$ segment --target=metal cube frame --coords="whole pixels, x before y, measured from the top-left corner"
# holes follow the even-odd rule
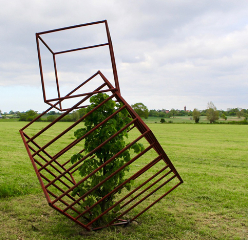
[[[44,102],[52,106],[53,106],[52,102],[57,101],[63,99],[61,95],[60,90],[58,75],[57,67],[56,58],[57,55],[62,54],[89,49],[107,46],[109,47],[109,50],[112,67],[114,80],[116,89],[120,90],[117,71],[116,66],[113,48],[112,42],[107,21],[103,20],[104,21],[99,21],[66,27],[52,30],[36,33],[36,39],[38,55],[38,58],[40,70],[41,83],[42,87],[43,95]],[[88,26],[97,25],[100,24],[104,24],[106,31],[107,39],[107,43],[103,43],[95,45],[88,46],[77,48],[60,51],[56,52],[49,47],[42,37],[44,35],[59,32],[77,28],[82,28]],[[41,58],[40,43],[44,44],[44,45],[52,55],[55,76],[57,89],[57,98],[47,99],[46,95],[45,84],[44,80],[42,63]],[[62,108],[62,104],[61,101],[58,107],[55,103],[57,111],[58,110],[63,111],[67,110]],[[82,96],[82,94],[72,95],[71,93],[69,97],[68,95],[66,99],[78,97]],[[74,89],[74,93],[76,90],[78,89]]]
[[[38,54],[39,58],[44,101],[51,106],[40,115],[20,130],[21,136],[48,203],[52,207],[87,230],[97,230],[108,226],[128,224],[133,221],[172,191],[180,185],[183,181],[175,168],[152,132],[139,116],[123,98],[120,92],[114,58],[113,49],[106,20],[100,22],[78,25],[76,26],[84,26],[101,23],[105,23],[109,42],[109,46],[115,82],[115,86],[112,85],[100,71],[97,72],[65,96],[61,97],[58,88],[58,98],[54,99],[46,100],[41,61],[39,49],[39,44],[37,39]],[[77,162],[72,164],[69,157],[71,152],[83,153],[82,144],[85,138],[101,126],[109,121],[123,109],[127,110],[132,120],[128,124],[102,143],[92,151],[88,153]],[[83,178],[79,177],[77,171],[81,164],[86,160],[94,157],[94,153],[102,147],[112,139],[118,136],[123,131],[135,131],[136,136],[129,144],[99,167]],[[134,154],[130,160],[87,192],[81,196],[72,194],[73,190],[108,164],[114,161],[117,157],[128,149],[135,143],[140,141],[145,144],[145,149],[138,154]],[[109,116],[96,126],[86,133],[80,138],[72,141],[68,144],[68,134],[80,125],[82,121],[104,104],[111,99],[122,104],[122,107]],[[133,172],[128,175],[126,180],[118,185],[113,191],[109,192],[97,202],[91,206],[84,208],[80,206],[91,192],[99,188],[106,182],[128,166],[131,166]],[[78,120],[64,130],[56,129],[59,121],[75,110],[86,107],[85,102],[92,96],[102,92],[110,94],[108,98]],[[95,218],[90,220],[86,217],[88,213],[102,201],[113,194],[117,194],[116,202],[108,209]],[[64,112],[59,117],[38,132],[32,129],[35,124],[40,118],[53,109],[57,109]],[[103,82],[100,86],[90,92],[78,95],[72,95],[75,91],[82,88],[87,84],[91,82],[94,78],[100,76]],[[103,216],[113,210],[117,205],[121,206],[117,216],[101,226],[95,226],[94,223]],[[62,106],[63,101],[70,98],[78,98],[79,100],[75,105],[68,109],[63,109]],[[124,188],[132,179],[136,185],[129,191],[125,191],[120,195],[115,193]],[[67,28],[52,30],[53,31],[61,31],[76,27],[72,26]],[[38,36],[52,31],[47,31],[36,35],[38,40],[39,39],[46,45]],[[55,127],[55,136],[48,132]],[[67,137],[67,141],[61,140]],[[58,85],[58,80],[56,76],[57,87]],[[55,53],[53,54],[55,64]],[[75,49],[82,50],[87,48]],[[53,104],[50,102],[57,101]],[[74,51],[68,50],[64,52]]]

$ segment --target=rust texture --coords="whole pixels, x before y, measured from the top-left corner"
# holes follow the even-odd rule
[[[150,129],[139,116],[125,100],[121,95],[112,43],[107,22],[107,20],[78,25],[37,33],[36,37],[41,80],[44,102],[51,106],[36,118],[20,130],[21,136],[48,203],[52,207],[87,230],[96,230],[107,226],[127,224],[133,221],[172,191],[180,185],[183,181],[163,149]],[[74,51],[81,51],[87,49],[108,46],[111,60],[114,80],[114,87],[107,79],[100,70],[86,80],[66,95],[61,97],[56,61],[56,55],[63,54]],[[54,52],[43,39],[42,36],[50,33],[88,26],[97,24],[104,24],[108,42],[96,45]],[[125,108],[128,111],[132,121],[77,162],[72,164],[70,160],[71,153],[83,153],[84,149],[80,148],[85,137],[110,120],[120,111]],[[134,137],[126,147],[112,157],[86,177],[80,178],[77,171],[83,161],[90,158],[94,157],[94,153],[115,137],[116,137],[121,131],[132,131]],[[132,156],[131,160],[123,165],[112,174],[107,177],[93,188],[81,196],[73,196],[72,191],[78,186],[104,167],[129,148],[136,142],[142,142],[146,148],[138,154]],[[79,127],[80,123],[109,99],[112,99],[123,104],[121,108],[107,118],[80,138],[75,140],[67,137],[73,135],[72,131]],[[126,180],[112,191],[108,193],[96,203],[83,209],[79,206],[83,202],[85,197],[98,188],[105,182],[127,166],[132,167]],[[57,89],[57,97],[51,99],[47,99],[46,95],[40,49],[40,43],[44,45],[52,55]],[[91,96],[103,92],[107,93],[110,97],[75,122],[68,124],[66,129],[62,129],[58,127],[59,121],[74,111],[87,106],[86,102]],[[130,191],[126,191],[117,198],[115,204],[94,219],[89,220],[86,216],[94,207],[109,196],[117,192],[132,180],[136,180],[134,186]],[[59,117],[37,132],[33,132],[32,126],[43,116],[49,112],[49,111],[60,110],[62,113]],[[118,204],[120,207],[120,212],[117,217],[102,226],[95,227],[94,223],[101,217],[114,209]],[[96,77],[100,77],[103,83],[90,92],[84,93],[76,94],[77,90],[83,89],[86,84],[90,84]],[[63,108],[63,101],[71,98],[78,99],[78,102],[69,108]],[[63,144],[69,140],[71,141],[69,145]]]

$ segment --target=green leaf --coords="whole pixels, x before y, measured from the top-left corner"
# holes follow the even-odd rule
[[[86,129],[84,128],[80,128],[82,129],[79,129],[74,132],[74,136],[78,139],[84,135],[86,133]]]

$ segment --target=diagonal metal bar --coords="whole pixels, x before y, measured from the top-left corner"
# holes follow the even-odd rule
[[[54,183],[52,185],[56,188],[63,193],[66,192],[64,190]],[[70,195],[68,194],[65,195],[70,198],[72,201],[76,201],[77,200]],[[47,181],[50,182],[50,181],[47,177],[42,174],[41,173],[41,177]]]
[[[133,180],[137,178],[154,165],[159,161],[161,160],[160,156],[156,157],[151,163],[148,164],[143,168],[135,174],[129,178],[116,188],[107,194],[97,202],[91,206],[86,210],[80,214],[77,218],[83,215],[93,208],[102,201],[106,198],[111,195],[117,191],[127,183],[131,180]],[[117,205],[128,197],[128,195],[126,195],[126,196],[117,202],[112,206],[110,208],[106,210],[95,219],[91,223],[91,224],[98,219],[104,215]]]
[[[67,50],[57,52],[53,53],[56,55],[70,52],[78,51],[87,49],[99,47],[109,45],[109,43],[105,43],[101,44],[95,45],[84,47],[78,48]]]
[[[153,186],[156,184],[172,172],[172,170],[171,170],[162,176],[157,180],[150,185],[135,196],[123,205],[120,207],[123,208],[127,205],[133,201],[141,195],[148,190]]]
[[[61,31],[72,29],[80,27],[88,26],[102,23],[106,22],[106,20],[102,20],[100,21],[92,22],[88,23],[80,24],[66,27],[60,28],[55,29],[41,32],[37,33],[39,35],[47,34],[49,33]]]
[[[69,168],[62,174],[55,179],[54,181],[55,181],[59,178],[63,176],[67,173],[74,168],[84,160],[93,154],[99,149],[103,146],[109,141],[115,137],[121,132],[125,130],[127,128],[134,122],[137,120],[135,119],[132,121],[124,127],[117,132],[117,133],[113,135],[109,138],[106,140],[96,148],[89,153],[73,165]],[[75,185],[74,187],[76,187]]]
[[[168,169],[168,165],[166,166],[161,170],[139,186],[132,191],[124,197],[111,206],[110,208],[106,210],[97,217],[87,224],[89,226],[96,221],[101,217],[111,210],[116,206],[119,204],[134,193],[135,192],[143,186],[150,181],[160,173],[164,171],[167,167]],[[162,159],[159,157],[157,157],[155,162],[151,167],[159,161]],[[170,173],[173,171],[169,171],[171,172],[165,174],[159,181]],[[132,201],[133,200],[135,199],[131,199],[128,203]],[[122,205],[121,209],[123,207]]]
[[[88,132],[81,137],[75,140],[65,148],[63,149],[55,155],[52,158],[47,164],[54,161],[55,159],[59,157],[74,146],[79,142],[90,134],[106,122],[112,117],[125,108],[125,106],[123,106],[114,113],[109,117],[100,123]],[[41,150],[42,150],[49,146],[49,145],[60,137],[65,133],[63,132],[60,134],[48,143],[41,148],[41,149],[36,152],[36,154]],[[81,118],[83,119],[88,113],[89,116],[90,112],[89,112]],[[38,170],[41,171],[42,169],[42,168]],[[66,129],[65,131],[70,130]],[[69,128],[71,128],[70,126]]]
[[[54,162],[60,167],[64,170],[66,170],[66,168],[60,164],[60,163],[55,160]],[[54,165],[50,164],[50,166],[51,166],[57,171],[61,174],[62,172],[55,167]],[[38,154],[39,157],[43,159],[47,164],[48,160],[45,159],[42,155]],[[41,148],[40,147],[37,143],[32,140],[32,142],[37,148]],[[41,151],[45,154],[51,159],[52,157],[45,151]],[[28,144],[29,149],[30,149],[34,152],[36,151],[29,145]],[[65,178],[71,182],[72,183],[73,183],[71,179],[69,179],[65,174]],[[25,133],[24,134],[26,138],[29,138]],[[43,164],[40,165],[43,166]]]
[[[80,197],[79,199],[82,199],[89,195],[90,193],[99,187],[108,180],[119,172],[127,166],[129,165],[152,148],[151,144],[149,147],[148,147],[140,153],[123,165],[118,169],[107,177],[102,181],[89,190],[88,192],[81,196]],[[115,189],[104,196],[104,198],[108,197],[109,196],[113,193],[117,191],[124,185],[124,183],[123,183],[120,185]],[[68,207],[63,211],[66,211],[70,208]],[[77,202],[75,202],[70,205],[71,206],[72,206]],[[102,199],[98,202],[100,202],[104,199]],[[125,181],[125,183],[126,185],[127,181]]]
[[[177,176],[175,175],[174,175],[165,182],[158,187],[154,190],[144,197],[139,201],[136,203],[131,207],[125,211],[109,223],[108,226],[115,222],[117,219],[121,217],[127,213],[142,202],[147,198],[150,196],[155,192],[165,185]],[[89,226],[88,224],[85,226]]]
[[[57,195],[56,195],[52,192],[49,190],[46,191],[55,198],[57,198]],[[60,199],[60,202],[67,206],[68,205],[70,205],[62,199]],[[82,213],[75,208],[72,208],[72,210],[76,212],[78,214]]]
[[[72,190],[78,186],[83,182],[86,180],[102,168],[117,157],[118,156],[123,153],[126,149],[130,148],[131,146],[142,138],[143,138],[146,133],[147,135],[147,132],[143,134],[139,136],[139,137],[129,144],[124,148],[108,160],[103,164],[97,168],[87,176],[85,177],[81,180],[75,185],[70,189]],[[58,199],[55,199],[52,203],[54,204]],[[58,198],[62,198],[64,196],[63,194]]]
[[[54,52],[52,50],[43,39],[39,36],[38,35],[38,39],[41,40],[41,41],[52,54],[54,54]]]
[[[64,113],[60,116],[54,121],[49,124],[44,128],[28,140],[30,141],[34,139],[42,133],[48,129],[61,119],[65,116],[72,111],[73,111],[74,108],[78,106],[83,102],[89,98],[95,93],[93,91],[91,95],[89,95],[81,100],[71,108]],[[98,88],[96,90],[100,89],[104,86],[106,85],[104,84],[103,84]],[[60,102],[63,100],[58,101]],[[58,104],[57,102],[56,104]]]
[[[50,102],[60,100],[70,99],[73,98],[85,96],[93,94],[91,93],[93,92],[89,92],[87,93],[79,94],[75,95],[62,97],[58,98],[50,99],[47,101]],[[94,94],[109,92],[111,91],[112,93],[118,89],[115,88],[111,88],[113,89],[109,89],[98,91],[94,91]]]
[[[132,222],[134,220],[150,208],[163,198],[176,188],[181,184],[183,183],[181,182],[180,182],[177,184],[172,188],[160,197],[150,205],[138,214],[133,218],[130,220]]]

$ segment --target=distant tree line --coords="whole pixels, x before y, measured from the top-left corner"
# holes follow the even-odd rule
[[[171,110],[161,109],[156,110],[154,109],[149,110],[143,103],[136,103],[132,105],[132,107],[140,117],[144,118],[153,117],[158,117],[162,119],[167,118],[173,118],[177,116],[192,116],[192,118],[197,124],[200,120],[201,116],[206,116],[210,123],[214,123],[219,119],[227,120],[227,116],[236,116],[239,118],[244,117],[244,120],[247,121],[248,115],[248,109],[234,108],[230,108],[225,111],[223,110],[217,110],[213,102],[209,102],[206,109],[202,110],[194,109],[193,111],[189,110],[186,111],[172,108]],[[0,109],[1,118],[19,118],[20,121],[31,121],[39,115],[38,111],[30,110],[25,112],[21,112],[17,111],[15,113],[12,109],[9,113],[5,112],[3,114]],[[65,122],[74,122],[81,118],[85,113],[86,109],[82,108],[74,111],[68,114],[59,121]],[[53,121],[62,114],[62,112],[50,111],[38,121],[51,122]],[[165,119],[159,122],[165,122]]]
[[[82,108],[83,109],[80,109],[68,114],[59,120],[59,121],[64,122],[74,122],[80,119],[85,113],[86,109]],[[29,110],[27,111],[22,113],[18,113],[19,117],[19,121],[31,121],[37,117],[39,116],[38,112],[33,110]],[[38,121],[45,122],[52,122],[64,113],[62,112],[60,112],[50,111],[39,119],[38,120]]]

